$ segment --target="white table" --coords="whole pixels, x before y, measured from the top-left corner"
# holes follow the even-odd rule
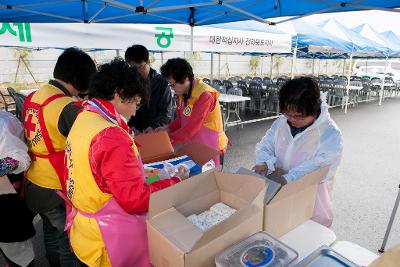
[[[219,98],[219,102],[224,103],[235,103],[249,101],[250,99],[250,97],[236,95],[226,94],[220,94]]]
[[[23,90],[20,90],[19,93],[25,96],[27,96],[31,93],[37,91],[37,89],[27,89]]]
[[[348,86],[349,90],[354,90],[359,91],[363,89],[363,87],[361,86],[350,85]]]
[[[397,85],[394,83],[384,83],[384,87],[394,87]],[[379,87],[383,84],[381,83],[371,83],[375,86],[379,86]]]
[[[299,256],[296,262],[299,262],[309,255],[314,251],[323,245],[329,246],[335,242],[336,236],[334,232],[330,229],[311,220],[306,221],[306,222],[279,238],[279,240],[286,244],[293,249],[298,252]]]
[[[330,247],[334,250],[349,260],[361,266],[367,266],[375,260],[375,259],[379,257],[378,255],[354,243],[347,241],[337,241]]]
[[[242,102],[249,101],[250,97],[241,96],[237,95],[225,94],[221,94],[219,97],[219,102],[226,106],[227,113],[224,120],[224,128],[225,130],[228,123],[230,115],[230,113],[234,113],[236,115],[236,119],[235,123],[241,122],[241,119],[239,113],[240,104],[238,104]]]

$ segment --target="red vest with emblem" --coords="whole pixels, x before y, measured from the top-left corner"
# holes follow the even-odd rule
[[[27,179],[33,183],[42,187],[52,189],[61,189],[60,179],[63,177],[64,161],[66,138],[58,129],[58,122],[63,108],[74,100],[70,97],[65,95],[65,93],[58,88],[49,84],[47,84],[39,90],[29,95],[25,100],[23,113],[24,117],[25,135],[32,161],[26,175]]]

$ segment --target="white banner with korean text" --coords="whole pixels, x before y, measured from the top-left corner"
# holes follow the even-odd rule
[[[0,46],[38,48],[65,48],[73,46],[85,49],[125,49],[134,44],[142,44],[152,51],[190,51],[191,34],[190,26],[181,24],[84,24],[70,23],[66,24],[48,23],[39,24],[31,23],[0,23]],[[291,43],[291,35],[250,31],[234,30],[198,26],[194,28],[193,41],[193,51],[202,52],[247,53],[290,53]]]

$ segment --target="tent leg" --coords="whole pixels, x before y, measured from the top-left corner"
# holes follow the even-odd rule
[[[345,73],[346,60],[344,57],[343,62],[343,70],[342,75],[346,74]]]
[[[210,73],[211,71],[210,75],[210,79],[212,82],[213,78],[214,66],[214,53],[211,53],[211,69]]]
[[[270,63],[270,78],[272,81],[273,69],[273,54],[271,54]]]
[[[400,191],[398,192],[394,207],[392,211],[390,219],[385,233],[384,239],[382,243],[381,247],[378,251],[382,254],[385,250],[386,244],[388,240],[389,236],[392,226],[394,220],[396,215],[400,200]],[[400,185],[399,184],[399,189],[400,190]]]
[[[379,105],[382,105],[382,101],[384,100],[384,89],[385,79],[385,75],[387,71],[388,57],[386,57],[385,66],[384,74],[383,74],[380,93],[379,101]]]
[[[221,55],[219,52],[218,57],[218,78],[220,81],[221,75]]]
[[[296,40],[296,46],[295,46],[292,60],[291,75],[291,79],[295,78],[294,77],[294,72],[297,56],[297,48],[298,50],[297,42],[297,38]]]
[[[347,113],[349,97],[349,95],[350,89],[349,91],[350,84],[351,68],[352,64],[351,64],[352,62],[353,52],[350,55],[350,59],[347,80],[346,95],[345,99],[346,97],[345,104],[345,113]],[[351,50],[353,51],[353,49]]]
[[[312,74],[314,77],[315,71],[315,58],[313,58],[312,61]]]

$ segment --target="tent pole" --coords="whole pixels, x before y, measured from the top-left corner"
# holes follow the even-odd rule
[[[263,76],[262,72],[263,74],[263,56],[260,56],[260,62],[261,60],[260,69],[260,76],[262,77]]]
[[[190,34],[191,34],[190,49],[190,50],[193,55],[193,40],[194,42],[193,37],[193,27],[195,26],[191,26],[190,29],[191,29]]]
[[[351,62],[352,64],[353,51],[354,47],[353,46],[352,51],[350,55],[350,62],[348,71],[347,82],[346,90],[347,94],[346,92],[345,109],[345,113],[347,113],[348,105],[349,95],[350,79],[352,70],[351,65],[352,65]]]
[[[315,57],[313,57],[312,60],[312,74],[314,77],[315,71]]]
[[[192,66],[193,69],[194,67],[194,61],[193,46],[193,38],[194,38],[193,34],[193,30],[194,26],[190,26],[190,63]]]
[[[273,67],[273,55],[271,52],[270,57],[271,55],[270,62],[270,78],[272,81]]]
[[[388,59],[388,57],[386,57],[385,66],[384,74],[383,74],[381,86],[380,95],[379,101],[379,105],[382,105],[382,101],[384,100],[384,89],[385,79],[385,75],[387,71]]]
[[[294,77],[294,70],[296,62],[297,57],[298,41],[298,35],[296,38],[296,45],[294,49],[294,52],[292,60],[291,76],[291,79],[295,78]]]
[[[346,74],[345,73],[346,59],[345,57],[343,60],[343,68],[342,75]]]
[[[221,55],[219,52],[218,57],[218,79],[220,79],[221,75],[220,77],[221,72],[220,74],[221,68],[220,69],[221,65]]]
[[[211,52],[211,73],[210,78],[211,82],[213,79],[214,65],[213,67],[214,63],[214,54],[215,53]]]

